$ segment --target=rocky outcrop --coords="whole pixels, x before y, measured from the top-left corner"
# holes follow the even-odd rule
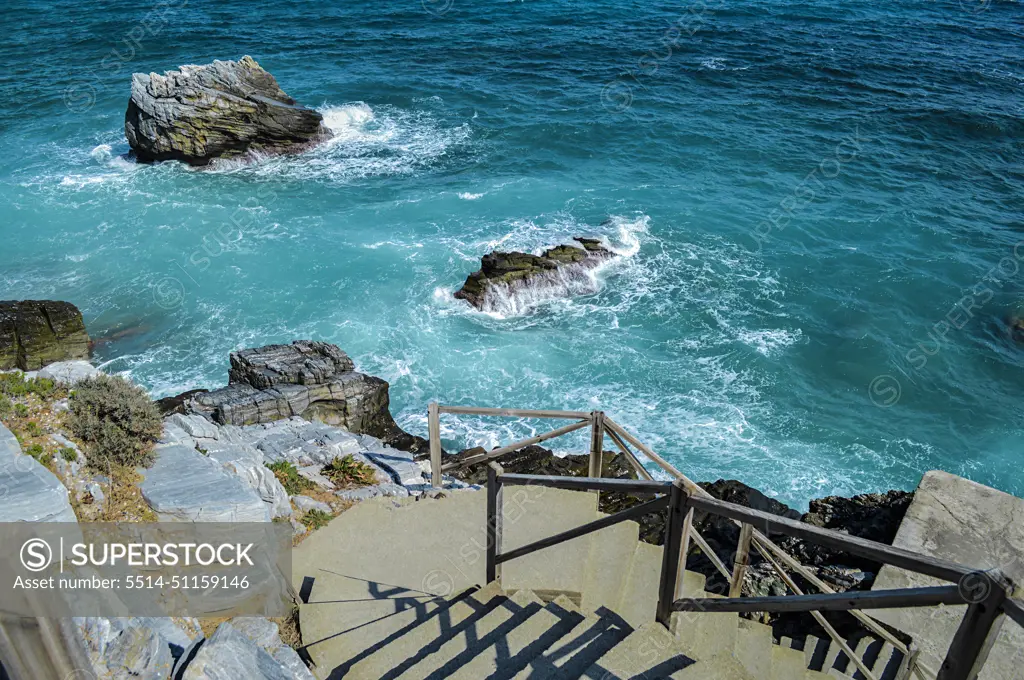
[[[186,65],[162,75],[133,73],[131,95],[125,118],[125,135],[137,159],[143,162],[177,160],[201,167],[215,159],[237,157],[249,154],[271,154],[300,151],[328,138],[330,134],[318,112],[301,106],[281,90],[273,76],[248,55],[237,61],[216,61],[207,65]]]
[[[4,492],[3,501],[0,505],[0,522],[38,521],[61,522],[76,522],[77,518],[70,504],[68,490],[55,475],[32,457],[23,453],[16,437],[4,425],[0,423],[0,476],[3,480]]]
[[[23,371],[34,371],[54,362],[89,358],[89,339],[81,313],[74,305],[67,302],[42,300],[38,301],[0,301],[0,370],[19,369]]]
[[[295,651],[280,641],[276,624],[263,619],[244,619],[231,619],[221,624],[209,639],[200,644],[187,663],[175,669],[174,677],[183,680],[209,680],[215,678],[219,680],[313,680],[314,676],[305,666]]]
[[[615,256],[596,239],[575,237],[579,246],[562,245],[549,249],[539,256],[526,253],[494,251],[483,256],[481,263],[481,269],[469,275],[461,289],[454,294],[456,298],[465,300],[481,311],[503,311],[509,304],[509,299],[524,295],[525,291],[533,291],[535,297],[541,298],[592,291],[593,285],[589,272]]]
[[[156,447],[154,465],[143,471],[144,479],[140,487],[143,496],[161,521],[208,522],[264,522],[272,520],[271,508],[249,484],[227,470],[218,462],[195,449],[181,444],[161,444]]]
[[[302,340],[289,345],[271,345],[232,353],[230,359],[229,386],[194,396],[184,405],[187,412],[202,415],[219,424],[246,426],[295,416],[343,427],[351,432],[369,434],[390,443],[404,439],[414,451],[426,445],[400,429],[389,412],[389,384],[382,379],[356,372],[352,361],[339,347],[328,343]]]

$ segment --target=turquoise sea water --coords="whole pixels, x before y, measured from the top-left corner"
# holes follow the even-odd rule
[[[336,342],[366,371],[390,380],[394,413],[407,430],[424,434],[427,402],[604,410],[696,479],[739,478],[797,506],[817,496],[913,487],[926,469],[941,468],[1024,495],[1024,347],[1012,343],[1004,323],[1024,290],[1024,164],[1024,5],[1003,1],[700,2],[408,0],[387,3],[109,2],[14,0],[0,10],[5,39],[0,45],[0,297],[71,300],[82,309],[106,370],[127,372],[159,396],[226,382],[227,353],[236,348],[309,337]],[[309,154],[199,172],[174,164],[140,166],[125,158],[123,119],[132,71],[156,71],[248,54],[257,59],[293,97],[322,111],[336,139]],[[449,296],[489,249],[539,250],[578,235],[602,235],[623,257],[599,273],[596,294],[552,301],[501,317],[475,313]],[[448,446],[494,445],[549,425],[545,423],[445,418]]]

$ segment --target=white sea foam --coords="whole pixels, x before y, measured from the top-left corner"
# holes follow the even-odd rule
[[[458,194],[459,198],[463,200],[476,200],[483,197],[484,193],[476,193],[462,192]]]
[[[222,163],[213,171],[247,174],[284,179],[323,181],[344,184],[367,177],[411,174],[438,162],[448,153],[469,141],[472,132],[468,124],[447,125],[428,112],[404,110],[389,106],[371,106],[363,101],[338,105],[326,105],[318,109],[333,136],[326,142],[305,153],[268,157],[244,162]]]

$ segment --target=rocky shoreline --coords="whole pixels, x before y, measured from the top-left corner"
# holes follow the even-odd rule
[[[297,541],[356,502],[375,497],[434,497],[455,491],[477,489],[486,481],[486,467],[479,464],[462,467],[445,476],[444,489],[431,488],[425,440],[401,430],[391,415],[388,382],[356,371],[353,360],[335,344],[308,340],[231,352],[227,386],[193,391],[159,400],[164,429],[154,448],[154,462],[130,482],[137,510],[123,517],[127,521],[289,522]],[[235,664],[239,655],[259,656],[279,675],[251,677],[309,678],[308,671],[279,636],[277,624],[265,619],[231,619],[206,637],[196,619],[109,619],[93,617],[77,620],[82,639],[101,676],[167,679],[172,667],[180,670],[195,664]],[[30,418],[52,413],[52,424],[37,433],[18,429],[27,422],[18,415],[0,427],[0,470],[17,477],[0,511],[0,521],[109,521],[111,506],[127,497],[117,481],[90,468],[84,448],[61,424],[60,411],[67,409],[66,398],[48,403],[31,402]],[[0,347],[14,348],[5,367],[43,366],[25,376],[53,381],[57,397],[99,371],[77,357],[88,356],[88,339],[79,311],[67,303],[30,301],[0,303]],[[802,514],[734,479],[700,483],[715,498],[876,541],[891,543],[914,494],[900,491],[811,500],[809,511]],[[880,565],[790,538],[772,536],[785,549],[840,592],[871,588]],[[508,472],[550,475],[586,476],[589,457],[578,455],[559,457],[543,447],[533,446],[505,455],[500,462]],[[694,524],[723,562],[731,564],[739,530],[731,522],[699,513]],[[786,586],[755,551],[746,576],[746,592],[765,595],[786,593]],[[824,634],[810,616],[784,615],[768,619],[777,637]],[[709,591],[726,592],[727,584],[707,557],[694,549],[687,568],[705,574]],[[604,476],[633,479],[636,473],[621,454],[605,451]],[[640,539],[656,544],[664,542],[664,517],[652,515],[640,519]],[[610,514],[641,502],[639,497],[610,493],[601,495],[600,510]],[[845,636],[857,633],[849,617],[829,617]],[[472,449],[445,457],[456,462],[482,452]],[[44,327],[52,331],[26,335],[19,329]],[[354,476],[337,475],[342,468],[357,470]],[[58,309],[62,323],[41,322],[55,317]]]

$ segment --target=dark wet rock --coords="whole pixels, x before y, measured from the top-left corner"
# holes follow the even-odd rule
[[[72,303],[59,301],[28,301],[0,301],[0,370],[19,369],[25,371],[36,370],[53,362],[89,359],[89,339],[81,313]]]
[[[184,415],[188,412],[186,406],[187,402],[197,396],[209,392],[205,389],[194,389],[172,396],[161,398],[155,402],[160,412],[162,417],[180,414]]]
[[[248,425],[270,422],[294,416],[342,427],[352,432],[373,435],[393,447],[408,451],[425,446],[423,440],[406,433],[398,427],[389,411],[389,384],[382,379],[354,371],[354,363],[339,347],[328,343],[301,340],[289,345],[270,345],[232,353],[229,386],[188,398],[184,407],[187,412],[202,415],[221,425]]]
[[[820,527],[844,532],[857,537],[892,545],[900,525],[913,498],[913,492],[892,490],[885,493],[859,495],[848,498],[834,496],[810,501],[808,513],[802,516],[801,521]],[[880,564],[817,545],[786,539],[790,552],[805,564],[814,565],[825,565],[840,562],[846,566],[877,573]]]
[[[557,456],[550,450],[534,445],[504,455],[498,461],[506,473],[583,477],[587,476],[589,471],[589,455],[567,455],[563,457]],[[630,466],[622,454],[604,451],[604,477],[617,478],[632,478]],[[466,483],[486,485],[488,462],[484,462],[453,469],[450,475]],[[457,463],[464,459],[486,452],[482,447],[463,450],[456,454],[445,456],[444,464]]]
[[[1024,344],[1024,313],[1016,313],[1011,315],[1007,319],[1007,325],[1010,336],[1015,342]]]
[[[495,251],[482,256],[481,269],[469,275],[461,289],[454,294],[456,298],[465,300],[480,310],[489,311],[496,307],[495,297],[506,298],[526,288],[559,288],[570,294],[578,283],[587,283],[587,272],[616,256],[596,239],[575,237],[578,246],[560,245],[550,249],[538,256],[526,253]]]
[[[194,165],[206,165],[214,159],[236,157],[254,153],[271,154],[304,150],[330,137],[330,132],[323,124],[321,114],[300,105],[281,90],[274,78],[248,55],[237,61],[218,61],[205,65],[186,65],[162,74],[133,73],[131,95],[125,118],[125,135],[136,157],[143,162],[178,160]]]

